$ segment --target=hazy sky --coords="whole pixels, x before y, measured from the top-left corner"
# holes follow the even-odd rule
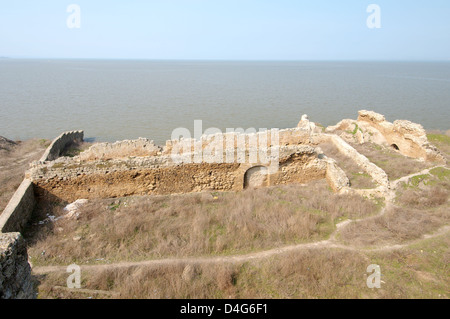
[[[307,0],[120,0],[0,0],[0,56],[17,57],[63,58],[186,59],[295,60],[450,60],[450,0],[367,0]],[[370,4],[378,4],[381,9],[381,29],[368,29],[366,22],[370,14],[365,11]],[[81,10],[81,28],[68,28],[67,20],[70,15],[66,8],[71,4],[78,4]]]

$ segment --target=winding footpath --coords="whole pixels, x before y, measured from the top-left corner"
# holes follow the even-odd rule
[[[247,254],[226,256],[200,257],[183,257],[177,258],[155,259],[133,262],[122,262],[105,264],[85,265],[80,265],[81,269],[86,271],[93,270],[101,270],[151,266],[164,266],[182,264],[204,264],[227,263],[241,263],[253,260],[264,259],[279,255],[286,254],[302,250],[323,249],[337,249],[361,252],[376,252],[402,249],[424,240],[448,234],[450,230],[450,226],[448,225],[442,227],[433,233],[423,235],[422,237],[404,244],[395,244],[369,248],[359,247],[341,244],[337,239],[339,232],[350,224],[369,220],[381,217],[392,208],[396,207],[393,202],[395,197],[395,191],[401,182],[406,182],[411,178],[418,175],[429,174],[432,169],[440,167],[448,168],[443,165],[429,168],[417,173],[406,176],[392,182],[390,188],[386,190],[385,205],[378,214],[366,218],[354,220],[347,220],[337,224],[334,232],[330,235],[329,239],[316,242],[292,245]],[[66,272],[67,266],[44,266],[40,267],[32,267],[33,274],[46,274],[54,272]]]

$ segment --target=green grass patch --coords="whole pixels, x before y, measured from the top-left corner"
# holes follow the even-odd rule
[[[114,203],[109,206],[109,208],[112,212],[113,211],[117,210],[120,206],[121,204],[119,200],[119,203],[114,204]]]
[[[428,134],[427,136],[429,141],[432,142],[437,142],[445,144],[450,145],[450,137],[446,135],[442,134]]]
[[[431,175],[427,174],[423,174],[421,175],[417,175],[410,178],[407,185],[408,187],[417,188],[422,183],[425,185],[429,185],[431,177]]]
[[[437,167],[439,168],[435,168],[431,170],[430,169],[430,173],[434,176],[438,177],[441,181],[449,178],[450,176],[450,170],[442,167]]]

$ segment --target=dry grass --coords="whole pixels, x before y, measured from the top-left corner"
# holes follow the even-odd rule
[[[360,246],[380,246],[395,243],[402,243],[422,237],[423,235],[434,231],[446,224],[450,223],[450,206],[449,202],[450,192],[450,178],[446,170],[431,170],[436,175],[419,175],[411,178],[407,184],[403,184],[398,191],[395,201],[396,205],[390,208],[385,215],[379,217],[356,223],[350,225],[341,231],[340,238],[344,243]]]
[[[442,182],[437,185],[433,185],[432,187],[424,189],[420,189],[409,188],[403,191],[397,198],[397,203],[404,206],[408,207],[417,208],[430,208],[438,206],[445,204],[448,200],[450,192],[450,183],[446,182]]]
[[[396,201],[397,204],[404,207],[420,209],[426,209],[435,207],[446,204],[450,195],[450,170],[445,168],[436,168],[431,170],[430,169],[430,174],[417,175],[410,178],[406,183],[402,182],[401,186],[397,192]]]
[[[394,150],[371,143],[357,144],[353,143],[352,146],[360,153],[368,158],[372,162],[384,170],[388,174],[389,179],[394,180],[407,175],[412,174],[433,166],[433,163],[422,162],[412,158],[407,157]]]
[[[326,252],[307,251],[300,253],[292,254],[256,263],[251,262],[237,265],[229,264],[212,264],[194,265],[196,275],[187,280],[183,274],[186,268],[183,264],[177,265],[91,271],[83,279],[82,286],[89,289],[114,291],[119,293],[121,298],[150,298],[154,299],[185,298],[279,298],[302,298],[331,295],[335,294],[335,288],[337,283],[344,286],[351,283],[363,288],[364,281],[352,275],[357,268],[359,273],[364,274],[364,265],[363,260],[360,256],[345,252],[324,251]],[[64,284],[64,276],[52,274],[46,277],[39,278],[41,282],[39,289],[40,298],[71,297],[52,290],[52,286]],[[350,295],[356,297],[354,293]]]
[[[262,261],[231,265],[225,264],[209,264],[189,266],[194,269],[194,275],[186,280],[186,266],[182,265],[145,267],[82,272],[82,287],[87,289],[111,291],[119,294],[120,298],[150,298],[154,299],[183,298],[235,298],[239,299],[268,298],[290,299],[301,298],[449,298],[450,275],[448,265],[450,258],[449,246],[450,237],[446,236],[421,243],[400,251],[369,253],[323,249],[302,251],[280,256]],[[39,298],[111,298],[103,295],[63,292],[53,289],[54,286],[65,286],[67,273],[38,276],[39,288]],[[382,285],[380,289],[370,289],[366,286],[367,268],[371,264],[380,264]]]
[[[16,145],[11,145],[5,148],[0,148],[0,213],[5,208],[11,197],[24,178],[24,172],[29,168],[29,163],[40,158],[49,144],[50,142],[46,140],[41,140],[33,139],[22,142],[18,141]]]
[[[420,238],[425,234],[435,231],[444,225],[450,222],[449,205],[438,207],[432,210],[426,211],[414,209],[398,208],[394,208],[388,211],[385,215],[369,220],[351,224],[340,232],[339,239],[346,244],[360,247],[367,246],[374,246],[379,247],[390,244],[399,244]]]
[[[340,152],[338,148],[332,143],[323,143],[319,145],[322,150],[327,157],[333,158],[337,162],[338,166],[342,168],[346,174],[350,181],[351,187],[362,189],[366,188],[375,188],[376,185],[370,176],[359,167],[350,157],[346,156]]]
[[[315,241],[328,237],[338,221],[372,216],[381,206],[356,196],[352,197],[335,195],[322,180],[304,187],[292,185],[250,190],[239,193],[209,193],[169,196],[134,197],[92,201],[83,207],[78,220],[64,220],[30,227],[26,234],[29,245],[29,253],[35,265],[68,265],[76,261],[79,265],[171,257],[237,254],[295,243]],[[400,250],[375,252],[322,249],[306,250],[261,260],[235,264],[213,264],[149,266],[82,271],[82,287],[99,292],[72,292],[52,288],[66,285],[67,273],[57,273],[36,277],[40,298],[112,298],[103,291],[113,292],[125,298],[449,298],[450,275],[448,265],[450,261],[450,236],[446,235],[422,241]],[[425,175],[414,177],[398,191],[395,204],[385,215],[350,224],[340,230],[338,239],[344,243],[361,248],[405,243],[421,238],[424,234],[433,232],[449,222],[449,205],[450,184],[448,170],[437,169]],[[355,146],[358,150],[385,170],[392,180],[424,169],[428,165],[375,145]],[[366,287],[367,267],[371,264],[381,265],[382,289],[370,289]],[[339,164],[353,180],[353,187],[370,187],[365,180],[355,180],[354,172],[359,173],[360,169],[355,167],[343,156]],[[36,210],[35,221],[45,218],[47,214],[60,215],[62,207],[55,203],[47,204]],[[329,149],[327,154],[330,158],[333,150]]]
[[[207,193],[171,196],[152,196],[92,201],[82,208],[81,214],[78,220],[59,219],[55,224],[49,223],[43,226],[37,225],[30,228],[25,234],[30,244],[29,253],[35,265],[55,264],[92,263],[101,258],[111,261],[126,261],[168,257],[195,256],[234,254],[262,250],[290,244],[320,240],[329,236],[335,230],[335,223],[346,218],[359,218],[371,215],[378,211],[381,206],[358,196],[337,195],[331,192],[325,182],[313,183],[307,187],[292,185],[258,189],[235,193]],[[59,213],[46,212],[55,215],[62,213],[60,207],[55,206]]]

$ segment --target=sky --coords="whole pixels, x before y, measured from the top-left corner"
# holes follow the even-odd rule
[[[53,58],[207,60],[411,60],[450,61],[450,0],[367,0],[197,0],[38,0],[0,0],[0,57],[25,58]],[[369,4],[377,4],[380,9],[380,28],[369,28],[366,21],[372,13],[367,13]],[[69,28],[66,20],[75,21],[66,8],[75,3],[80,9],[80,28]]]

